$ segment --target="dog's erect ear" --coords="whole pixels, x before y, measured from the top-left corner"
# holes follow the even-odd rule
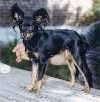
[[[34,20],[40,23],[45,26],[48,25],[50,20],[49,17],[47,10],[43,8],[41,8],[37,10],[33,13],[33,20]]]
[[[14,4],[11,8],[11,15],[13,19],[17,21],[24,18],[24,13],[19,7],[17,4],[18,3]]]

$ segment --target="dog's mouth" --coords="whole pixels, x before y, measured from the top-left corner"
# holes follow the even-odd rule
[[[22,33],[21,35],[24,40],[30,40],[32,38],[33,34],[32,32],[25,32],[27,33]]]

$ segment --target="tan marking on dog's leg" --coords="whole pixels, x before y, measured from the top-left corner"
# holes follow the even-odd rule
[[[42,80],[39,80],[38,82],[37,80],[35,86],[33,90],[34,90],[38,93],[39,93],[42,86]]]
[[[89,83],[88,82],[86,78],[84,73],[83,72],[74,59],[72,55],[72,57],[75,65],[76,66],[83,77],[85,84],[84,89],[83,90],[87,93],[91,92],[90,91]]]
[[[91,92],[90,91],[90,88],[87,80],[83,72],[80,67],[76,64],[76,61],[75,64],[77,67],[79,71],[83,77],[85,83],[84,88],[83,90],[87,93]]]
[[[42,85],[44,85],[45,84],[47,79],[48,79],[48,76],[46,75],[45,74],[42,80]]]
[[[71,87],[74,86],[75,82],[75,75],[73,69],[70,64],[71,63],[67,62],[71,75]]]
[[[73,69],[74,68],[76,67],[74,66],[76,66],[83,77],[83,78],[85,82],[84,91],[88,93],[90,90],[90,88],[87,80],[83,72],[76,62],[72,55],[71,54],[67,49],[65,54],[68,56],[65,58],[71,58],[74,65]],[[70,67],[70,64],[69,65]],[[77,69],[75,69],[75,70],[76,70]],[[72,71],[72,73],[73,73],[73,72]]]
[[[39,65],[34,63],[32,66],[32,80],[31,85],[30,83],[27,87],[27,89],[30,91],[34,90],[34,89],[36,85],[37,77],[38,66]]]
[[[69,51],[67,49],[64,53],[64,56],[69,69],[71,74],[71,86],[74,86],[75,82],[75,76],[76,70],[72,59]]]
[[[37,92],[35,93],[40,93],[40,89],[42,88],[43,84],[45,84],[46,81],[48,77],[45,75],[44,75],[43,79],[38,81],[38,79],[35,83],[35,85],[33,89],[33,90]]]
[[[72,60],[71,66],[70,66],[72,70],[71,74],[72,72],[72,86],[76,85],[75,84],[75,80],[76,68]]]
[[[35,84],[36,82],[34,89],[32,90],[34,90],[38,93],[39,93],[42,86],[46,81],[47,80],[47,76],[45,74],[41,80],[36,80]],[[47,63],[47,65],[46,68],[48,65]]]

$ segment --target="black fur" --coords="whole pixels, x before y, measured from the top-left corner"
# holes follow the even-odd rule
[[[97,74],[95,70],[97,65],[99,66],[100,64],[97,62],[94,61],[100,60],[99,56],[100,56],[100,35],[100,22],[96,22],[96,23],[89,26],[89,30],[87,33],[87,34],[80,35],[76,32],[72,30],[44,30],[42,26],[42,22],[43,21],[39,22],[35,19],[33,19],[39,16],[37,15],[42,15],[43,18],[45,13],[41,13],[43,9],[41,9],[39,10],[40,14],[36,13],[35,12],[35,16],[31,17],[24,17],[22,22],[20,25],[19,23],[21,34],[24,34],[23,39],[23,41],[25,45],[26,49],[28,49],[31,54],[33,54],[33,60],[37,63],[39,64],[38,73],[38,80],[40,80],[42,79],[47,67],[46,67],[48,63],[48,59],[55,55],[55,54],[59,54],[60,52],[66,50],[64,49],[69,49],[69,50],[73,56],[80,67],[83,71],[89,83],[90,87],[93,87],[100,88],[95,85],[98,82],[96,81],[94,76],[98,75]],[[32,33],[32,36],[28,38],[26,36],[27,31]],[[37,52],[39,55],[37,58],[34,54],[34,52]],[[18,14],[20,13],[18,12],[17,12]],[[48,18],[47,19],[49,22]],[[30,29],[31,26],[31,31]],[[13,7],[12,9],[14,9]],[[47,13],[46,14],[47,16]]]
[[[37,11],[33,13],[34,20],[38,20],[37,19],[40,15],[41,19],[40,17],[40,23],[41,23],[45,26],[49,24],[50,20],[48,13],[44,8],[42,8]],[[42,16],[41,17],[41,15],[42,15]]]
[[[69,50],[72,54],[81,68],[84,70],[86,76],[88,76],[89,71],[88,73],[87,68],[86,59],[85,57],[86,49],[84,49],[84,47],[86,48],[87,46],[83,41],[81,37],[74,31],[68,30],[58,30],[54,31],[50,30],[42,30],[44,31],[40,31],[34,32],[34,36],[29,40],[23,40],[26,47],[29,51],[34,52],[38,52],[39,54],[39,58],[37,58],[39,62],[38,61],[39,65],[38,78],[39,80],[42,79],[42,78],[44,74],[46,69],[45,69],[48,62],[48,59],[55,55],[61,53],[59,52],[66,50],[64,49],[69,49]]]
[[[88,31],[85,35],[84,33],[84,37],[86,38],[86,42],[87,41],[89,46],[87,51],[86,54],[86,58],[89,71],[90,69],[92,82],[92,87],[99,89],[100,89],[100,21],[98,21],[94,23],[90,25],[89,24]]]

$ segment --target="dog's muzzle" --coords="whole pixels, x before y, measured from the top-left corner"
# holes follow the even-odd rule
[[[32,38],[33,34],[32,32],[24,32],[26,33],[21,33],[21,38],[25,40],[28,40]]]

